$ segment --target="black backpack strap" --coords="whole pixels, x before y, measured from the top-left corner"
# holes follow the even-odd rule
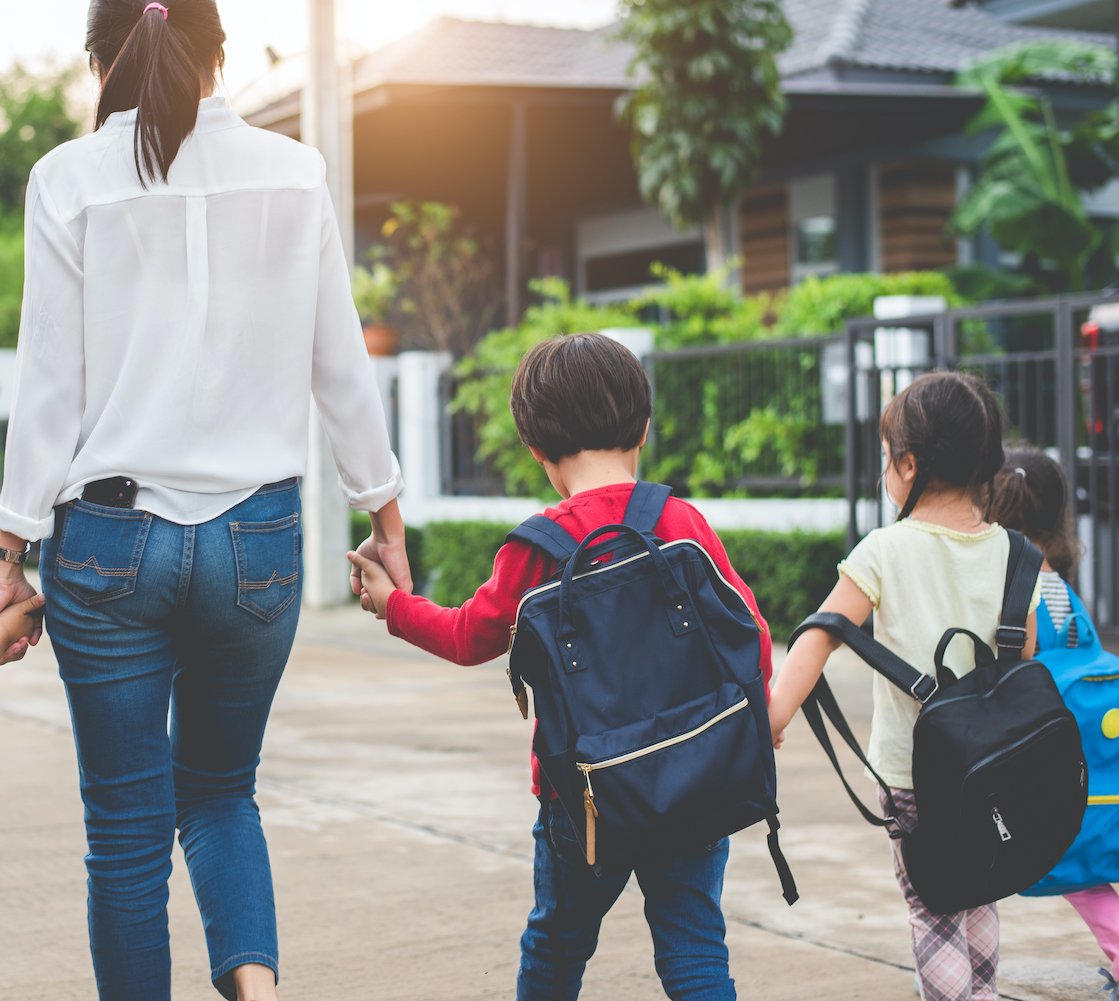
[[[556,523],[544,515],[533,515],[509,532],[505,541],[520,541],[535,546],[543,551],[558,563],[563,563],[577,550],[579,543],[567,532]]]
[[[792,906],[800,897],[790,868],[780,848],[778,836],[780,824],[776,814],[767,817],[769,829],[767,837],[767,846],[779,877],[782,889],[782,894],[788,905]]]
[[[1000,662],[1019,660],[1027,639],[1026,625],[1029,613],[1029,607],[1043,561],[1042,553],[1020,533],[1014,530],[1007,530],[1010,544],[1000,624],[996,633],[997,657]]]
[[[822,675],[801,708],[814,734],[840,778],[850,798],[864,818],[873,825],[886,828],[892,838],[904,837],[897,820],[897,809],[889,787],[871,766],[842,712],[826,679]],[[794,632],[789,642],[790,647],[802,633],[812,628],[820,628],[839,638],[871,666],[896,686],[923,704],[937,692],[938,685],[935,679],[918,671],[842,615],[836,613],[818,612],[806,618]],[[876,780],[883,791],[887,803],[888,817],[881,817],[862,802],[844,775],[831,739],[824,722],[825,715],[845,743]]]
[[[803,704],[801,709],[809,725],[840,779],[850,799],[867,822],[875,826],[886,828],[892,838],[902,837],[902,833],[897,820],[897,810],[890,788],[870,764],[845,718],[826,679],[822,676]],[[884,818],[866,806],[851,786],[844,774],[824,720],[825,715],[844,742],[877,781],[884,793],[887,802],[888,816]]]
[[[623,524],[644,533],[652,533],[668,499],[673,492],[668,485],[638,481],[635,486],[628,502],[623,519]]]
[[[789,640],[790,647],[803,632],[813,628],[823,629],[842,641],[856,653],[868,664],[904,692],[923,704],[937,691],[937,680],[915,669],[844,616],[838,613],[818,612],[807,617],[796,629]]]

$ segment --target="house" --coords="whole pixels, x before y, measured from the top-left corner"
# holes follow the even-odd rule
[[[631,84],[626,69],[632,54],[609,27],[593,31],[444,19],[358,60],[353,68],[355,223],[358,246],[369,243],[394,199],[431,199],[456,203],[503,257],[508,318],[515,321],[526,301],[529,277],[560,274],[592,301],[622,298],[648,283],[649,264],[659,260],[691,273],[705,268],[700,232],[674,230],[640,199],[626,131],[616,120],[615,103]],[[810,275],[848,271],[934,268],[977,259],[996,262],[999,250],[987,241],[957,241],[946,235],[946,223],[982,152],[982,142],[962,134],[980,99],[953,86],[957,71],[998,47],[1056,34],[1107,44],[1110,36],[1009,23],[987,8],[1012,6],[1011,0],[959,4],[959,0],[784,0],[796,41],[779,59],[789,108],[784,131],[766,150],[764,174],[726,220],[743,257],[742,287],[748,292],[779,289]],[[301,94],[290,88],[275,99],[242,109],[251,123],[298,136]],[[1106,89],[1047,84],[1058,110],[1100,106],[1112,96]],[[1119,214],[1119,198],[1099,210]]]
[[[963,2],[976,2],[993,15],[1009,22],[1090,31],[1113,32],[1119,29],[1116,23],[1116,13],[1113,0],[963,0]]]

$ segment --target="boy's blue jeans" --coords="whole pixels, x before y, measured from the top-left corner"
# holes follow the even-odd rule
[[[601,864],[593,870],[586,862],[564,810],[559,804],[543,802],[535,828],[535,904],[521,940],[521,963],[517,981],[516,1001],[573,1001],[578,997],[585,965],[596,949],[601,922],[635,872],[645,899],[645,915],[653,938],[655,966],[667,996],[675,1001],[733,1001],[737,996],[729,971],[724,922],[720,902],[729,847],[727,838],[705,848],[651,857],[632,864]]]
[[[209,945],[212,981],[225,998],[236,998],[231,971],[252,962],[278,969],[275,909],[268,853],[254,797],[256,767],[271,703],[291,649],[299,613],[302,538],[298,487],[293,479],[267,486],[217,519],[195,526],[179,526],[138,510],[116,509],[79,501],[59,508],[55,536],[43,544],[41,567],[48,628],[70,704],[87,832],[88,908],[90,942],[99,994],[103,1001],[165,1001],[170,998],[170,959],[166,905],[174,836],[177,827]]]

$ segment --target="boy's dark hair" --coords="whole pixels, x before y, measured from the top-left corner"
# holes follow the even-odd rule
[[[1037,448],[1026,446],[1014,446],[1007,450],[1005,463],[996,476],[988,516],[1005,527],[1021,531],[1041,548],[1052,567],[1064,578],[1069,578],[1076,566],[1079,554],[1079,546],[1068,504],[1069,493],[1062,466]]]
[[[985,495],[1004,460],[1002,441],[1004,421],[997,399],[984,381],[968,374],[950,371],[923,374],[889,402],[880,419],[880,437],[887,444],[893,463],[910,454],[916,463],[916,476],[899,518],[908,517],[929,484],[965,490],[981,508],[985,506]]]
[[[553,463],[584,450],[629,450],[641,444],[651,413],[651,391],[644,367],[629,348],[601,334],[578,333],[559,336],[537,344],[522,360],[513,377],[510,406],[519,435],[524,444],[538,449]]]

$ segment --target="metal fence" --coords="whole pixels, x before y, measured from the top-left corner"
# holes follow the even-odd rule
[[[1060,462],[1076,495],[1077,527],[1084,554],[1076,582],[1102,632],[1119,635],[1119,572],[1115,556],[1119,474],[1119,345],[1086,346],[1079,341],[1079,328],[1093,306],[1116,298],[1097,294],[989,304],[895,322],[894,328],[877,319],[850,322],[844,339],[849,374],[845,449],[849,508],[849,541],[854,542],[866,525],[860,523],[859,512],[870,501],[871,524],[882,524],[887,516],[879,483],[882,462],[877,420],[883,404],[919,373],[936,367],[969,370],[984,378],[999,395],[1006,413],[1010,436],[1044,448]]]
[[[843,381],[843,336],[747,342],[653,353],[645,362],[654,391],[653,430],[644,460],[645,475],[670,483],[680,494],[719,496],[842,496],[845,482],[843,448],[846,413],[834,390],[829,387],[829,376],[839,365],[839,381]]]
[[[882,463],[877,421],[884,403],[919,373],[935,368],[960,368],[984,377],[1003,401],[1011,436],[1047,449],[1060,461],[1076,491],[1079,535],[1085,552],[1077,583],[1102,631],[1119,636],[1119,568],[1115,556],[1119,515],[1119,338],[1090,348],[1079,343],[1079,328],[1093,306],[1118,297],[1096,294],[997,303],[893,321],[862,319],[850,323],[844,334],[708,346],[653,353],[644,360],[654,391],[654,427],[643,462],[643,475],[670,483],[682,496],[847,497],[850,511],[848,532],[852,546],[867,525],[882,524],[887,517],[879,484]],[[491,496],[502,493],[501,475],[477,457],[478,429],[475,419],[444,406],[443,475],[445,493]],[[447,375],[439,388],[445,404],[454,397],[456,378]]]
[[[504,479],[491,463],[479,457],[480,433],[480,419],[454,408],[453,402],[461,381],[453,372],[447,372],[439,380],[440,409],[443,423],[440,436],[441,449],[440,456],[443,493],[449,496],[497,496],[504,493]]]

